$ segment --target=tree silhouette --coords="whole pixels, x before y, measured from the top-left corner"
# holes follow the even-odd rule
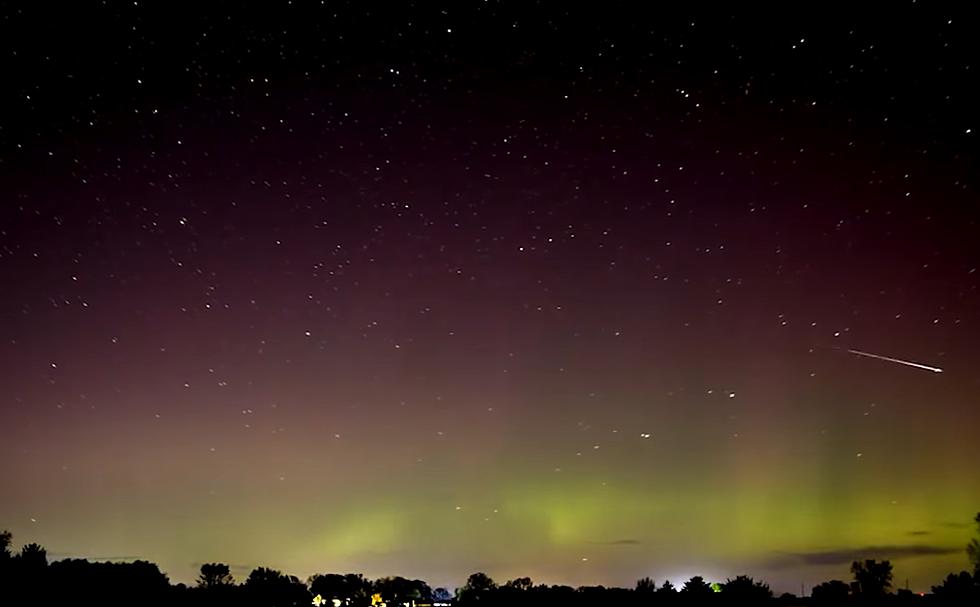
[[[424,581],[419,579],[408,580],[406,588],[408,592],[408,597],[417,602],[425,602],[427,603],[432,601],[433,591],[431,587]]]
[[[433,600],[439,602],[447,602],[451,601],[452,597],[451,593],[445,588],[439,587],[434,590],[433,595]]]
[[[944,580],[942,585],[932,587],[932,591],[943,603],[954,604],[980,604],[980,578],[965,571],[958,574],[949,574]]]
[[[532,590],[534,585],[529,577],[520,577],[508,581],[497,590],[494,594],[494,603],[511,607],[521,607],[537,603],[533,596]]]
[[[505,583],[505,587],[520,591],[526,591],[531,589],[533,585],[532,580],[528,577],[519,577],[511,580]]]
[[[71,602],[79,604],[96,604],[102,607],[128,606],[137,602],[142,605],[166,605],[171,588],[168,578],[159,569],[157,565],[146,561],[137,561],[130,563],[92,562],[82,559],[66,559],[51,563],[46,573],[46,580],[50,586],[70,594],[73,598]],[[55,602],[49,599],[34,604],[49,604]],[[212,600],[209,605],[215,604]]]
[[[728,603],[733,601],[739,604],[761,604],[772,598],[773,594],[769,586],[762,582],[756,582],[751,577],[744,575],[740,575],[733,579],[727,579],[725,583],[721,585],[722,594],[722,598]]]
[[[973,565],[973,570],[974,576],[980,576],[980,513],[978,513],[974,519],[977,525],[977,531],[978,537],[971,540],[966,549],[970,563]]]
[[[654,593],[656,590],[656,583],[649,577],[644,577],[637,580],[635,587],[636,592],[646,595]]]
[[[350,598],[351,594],[348,590],[348,585],[345,576],[340,574],[317,574],[310,577],[309,582],[309,586],[311,594],[320,596],[329,603],[334,599],[342,601]]]
[[[11,557],[10,547],[12,542],[12,535],[9,530],[0,531],[0,559],[6,559]]]
[[[702,576],[694,576],[685,582],[680,592],[684,595],[690,597],[705,597],[710,596],[713,592],[711,585],[704,580]]]
[[[207,563],[200,566],[200,575],[197,582],[199,587],[206,588],[213,588],[225,586],[230,586],[234,584],[234,580],[230,572],[230,568],[227,564],[219,563]]]
[[[428,584],[421,580],[410,580],[399,576],[380,578],[373,583],[373,591],[381,595],[383,601],[401,604],[412,601],[421,602],[431,601],[432,591]]]
[[[814,586],[811,592],[811,596],[814,601],[821,604],[842,604],[847,601],[850,591],[850,587],[847,583],[840,580],[831,580]]]
[[[12,536],[11,532],[5,530],[0,533],[0,588],[5,588],[7,585],[7,578],[10,574],[11,566],[13,560],[11,550]]]
[[[290,606],[297,607],[301,605],[305,606],[311,604],[312,597],[304,584],[294,576],[288,576],[276,570],[263,567],[258,567],[250,573],[244,585],[249,597],[250,603],[258,607],[281,607]]]
[[[853,561],[851,571],[854,576],[854,582],[856,594],[869,599],[883,596],[891,586],[892,578],[892,564],[887,560],[879,562],[873,559],[868,559],[863,562]]]
[[[34,572],[43,570],[48,564],[46,555],[46,551],[40,544],[32,543],[22,547],[20,554],[18,556],[20,570],[23,572]]]
[[[15,554],[10,555],[11,535],[4,531],[0,539],[0,603],[27,607],[59,602],[51,590],[71,597],[70,602],[115,607],[137,604],[146,607],[297,607],[310,605],[313,594],[321,595],[328,607],[337,599],[346,607],[368,607],[375,592],[391,607],[452,601],[450,593],[442,587],[434,591],[422,580],[394,576],[368,581],[360,574],[317,574],[309,579],[310,590],[297,578],[263,566],[253,570],[242,585],[236,586],[226,563],[209,563],[201,565],[197,586],[172,585],[155,564],[144,561],[125,563],[64,559],[48,564],[46,550],[38,544],[28,544]],[[719,584],[709,584],[700,575],[690,578],[679,592],[668,580],[659,589],[649,577],[640,578],[633,589],[600,586],[534,585],[529,577],[517,577],[498,587],[486,573],[473,573],[457,592],[459,607],[588,607],[600,606],[641,607],[668,605],[796,606],[802,604],[839,607],[848,604],[881,604],[916,607],[980,605],[980,576],[967,571],[948,575],[942,583],[932,587],[933,596],[924,598],[904,589],[888,595],[892,580],[891,562],[868,560],[852,563],[853,584],[833,580],[814,586],[811,599],[785,594],[775,600],[768,584],[743,574]]]
[[[313,575],[310,579],[310,590],[312,595],[319,595],[328,602],[334,599],[338,599],[342,602],[358,605],[368,603],[373,590],[373,585],[360,574],[338,574],[330,573]]]
[[[8,578],[12,577],[12,568],[13,560],[10,548],[12,541],[12,535],[10,531],[5,530],[0,533],[0,591],[5,592],[9,591],[9,585]]]
[[[665,580],[663,584],[657,591],[657,595],[667,596],[671,596],[677,593],[675,586],[669,580]]]
[[[465,585],[458,590],[458,597],[461,604],[468,605],[486,603],[490,601],[493,593],[497,587],[494,581],[487,575],[481,572],[477,572],[470,575]]]

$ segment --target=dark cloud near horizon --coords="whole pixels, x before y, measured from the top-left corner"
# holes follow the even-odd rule
[[[925,530],[913,530],[908,532],[907,531],[907,535],[912,536],[922,536],[929,535],[933,532]]]
[[[895,560],[920,556],[936,556],[956,553],[962,551],[961,547],[952,547],[917,544],[900,546],[873,546],[798,553],[782,553],[769,560],[767,564],[771,567],[778,568],[802,564],[812,566],[845,564],[870,558]]]

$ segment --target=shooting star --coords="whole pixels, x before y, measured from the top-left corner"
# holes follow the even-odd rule
[[[852,349],[848,349],[847,352],[856,355],[900,364],[926,370],[936,373],[941,373],[944,371],[940,368],[931,366],[909,361],[883,356]]]

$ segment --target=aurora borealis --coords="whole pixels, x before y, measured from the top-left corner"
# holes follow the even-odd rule
[[[614,3],[592,12],[558,3],[268,3],[259,8],[138,3],[3,7],[0,112],[0,428],[0,528],[46,547],[52,558],[151,559],[175,581],[192,581],[201,562],[228,562],[237,578],[261,564],[296,574],[349,571],[423,578],[434,586],[458,587],[474,571],[551,583],[631,585],[638,577],[719,579],[748,572],[783,592],[846,576],[854,558],[892,558],[897,585],[922,590],[965,565],[972,518],[979,511],[980,205],[977,196],[977,48],[967,14],[905,1],[882,14],[749,12],[665,13]],[[851,354],[850,349],[942,368],[942,374]]]

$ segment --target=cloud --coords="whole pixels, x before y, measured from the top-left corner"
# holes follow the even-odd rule
[[[912,530],[914,531],[909,531],[908,530],[907,535],[912,536],[921,536],[930,535],[931,533],[930,531],[922,530]]]
[[[849,564],[854,561],[864,560],[870,558],[889,559],[893,560],[921,556],[933,556],[960,553],[963,548],[917,544],[918,545],[888,546],[872,546],[834,550],[797,553],[781,553],[768,561],[769,566],[776,568],[803,564],[813,566]]]
[[[952,522],[943,522],[938,525],[948,528],[963,529],[971,527],[972,525],[968,523]]]

